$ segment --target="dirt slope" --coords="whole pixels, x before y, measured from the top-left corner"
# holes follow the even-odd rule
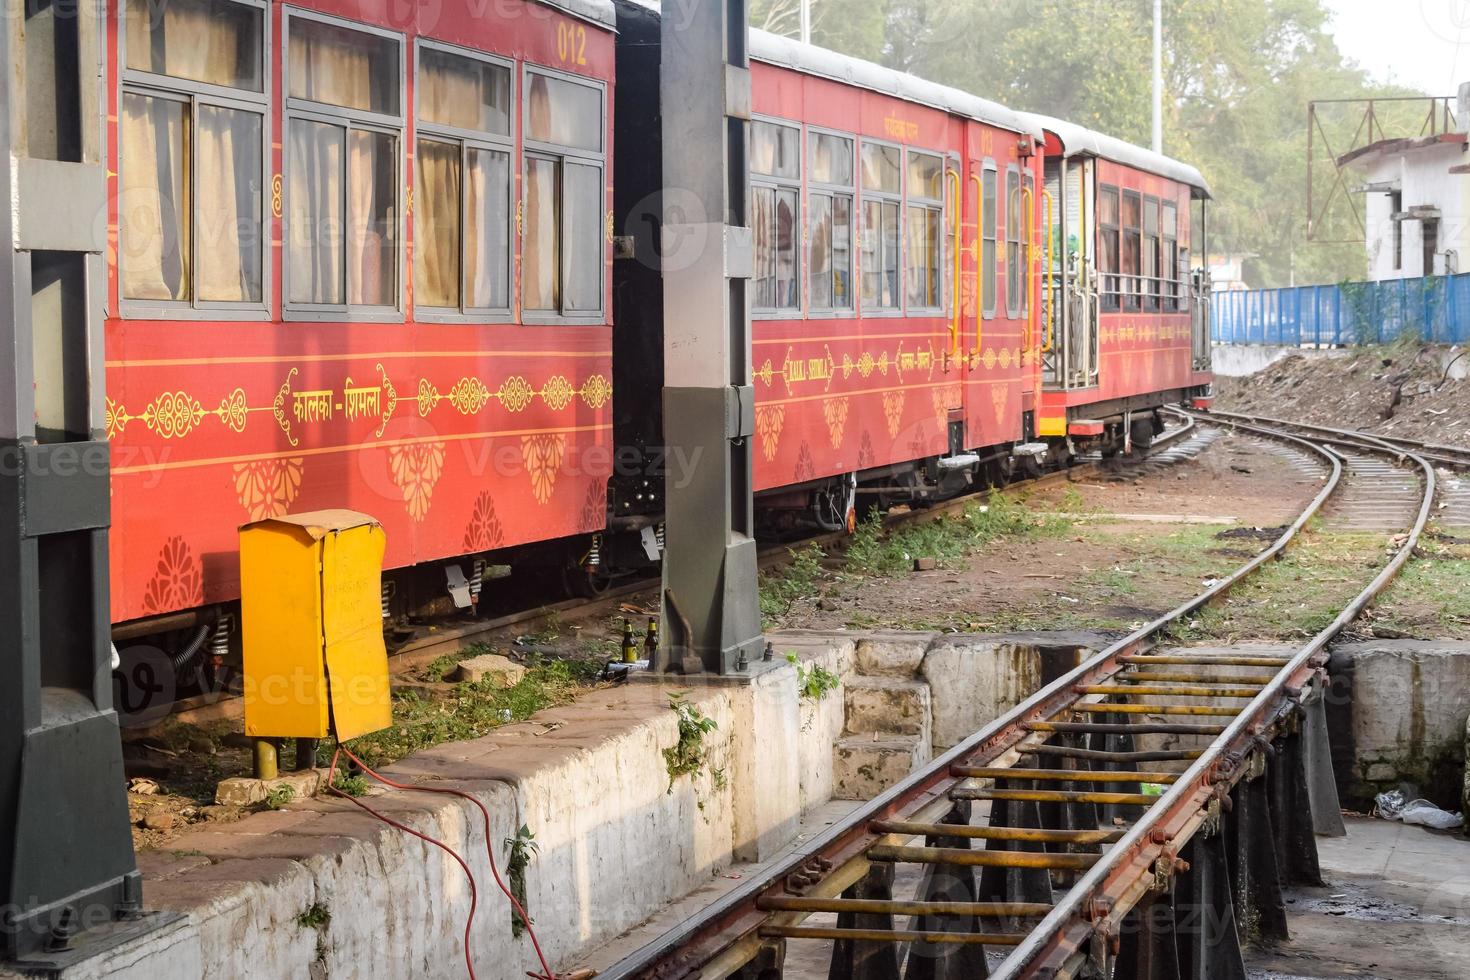
[[[1249,378],[1216,378],[1217,409],[1251,413],[1458,445],[1470,445],[1470,381],[1447,379],[1439,352],[1416,345],[1396,345],[1359,349],[1338,358],[1290,356]],[[1469,350],[1458,366],[1463,367],[1470,358]]]

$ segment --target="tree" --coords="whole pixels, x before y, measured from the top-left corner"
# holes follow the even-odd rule
[[[1251,254],[1254,285],[1284,284],[1295,267],[1297,282],[1330,282],[1363,274],[1362,247],[1313,245],[1306,242],[1306,105],[1309,100],[1407,93],[1378,86],[1335,48],[1322,0],[1164,0],[1165,153],[1198,166],[1213,190],[1209,233],[1213,251]],[[813,34],[816,42],[951,85],[1015,108],[1057,116],[1141,145],[1148,145],[1151,122],[1151,0],[867,0],[812,0],[813,17],[833,26],[831,34]],[[763,0],[755,9],[798,8],[798,0]],[[852,32],[843,41],[835,25]],[[769,21],[780,31],[785,21]]]

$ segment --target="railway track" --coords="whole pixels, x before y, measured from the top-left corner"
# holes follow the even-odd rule
[[[1435,468],[1411,448],[1371,438],[1297,435],[1280,426],[1236,415],[1230,425],[1289,445],[1319,460],[1327,481],[1294,522],[1264,552],[1215,585],[1111,646],[799,848],[793,855],[602,973],[603,978],[783,978],[792,944],[831,943],[828,975],[862,980],[991,977],[1245,977],[1239,942],[1254,935],[1285,935],[1282,883],[1318,879],[1314,833],[1340,829],[1322,709],[1328,644],[1390,582],[1417,545],[1435,498]],[[1290,653],[1277,648],[1224,650],[1169,646],[1170,627],[1224,596],[1284,550],[1353,476],[1385,463],[1394,467],[1402,534],[1390,559],[1324,629]],[[899,897],[897,884],[913,882],[914,898]]]

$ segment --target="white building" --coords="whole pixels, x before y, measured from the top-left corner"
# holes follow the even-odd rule
[[[1338,162],[1364,176],[1367,276],[1371,281],[1470,272],[1470,161],[1466,129],[1470,121],[1470,82],[1460,87],[1457,110],[1458,131],[1413,139],[1384,139],[1340,157]]]

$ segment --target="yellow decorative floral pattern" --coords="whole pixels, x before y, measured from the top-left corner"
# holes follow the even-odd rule
[[[825,399],[823,406],[824,418],[828,427],[831,445],[834,450],[840,448],[842,444],[849,412],[849,398],[844,396],[835,398]]]
[[[595,374],[588,377],[578,392],[588,407],[595,410],[603,407],[610,400],[612,393],[612,386],[606,377],[600,374]]]
[[[883,405],[888,432],[890,437],[896,437],[901,424],[905,400],[905,392],[901,390],[883,393]]]
[[[576,391],[568,380],[560,375],[554,375],[544,384],[541,391],[541,396],[547,405],[555,411],[559,411],[565,408],[576,396]]]
[[[756,406],[756,427],[764,457],[768,462],[773,460],[778,450],[780,435],[784,424],[785,408],[782,404],[773,406]]]
[[[300,492],[305,462],[302,456],[249,461],[233,465],[233,482],[238,501],[252,522],[285,515]]]
[[[434,442],[391,446],[388,451],[391,477],[401,493],[410,518],[415,521],[423,521],[430,509],[432,493],[443,472],[445,457],[445,442]]]
[[[566,437],[561,434],[538,434],[521,437],[522,458],[530,478],[533,495],[539,504],[546,504],[552,495],[559,470],[565,455]]]

